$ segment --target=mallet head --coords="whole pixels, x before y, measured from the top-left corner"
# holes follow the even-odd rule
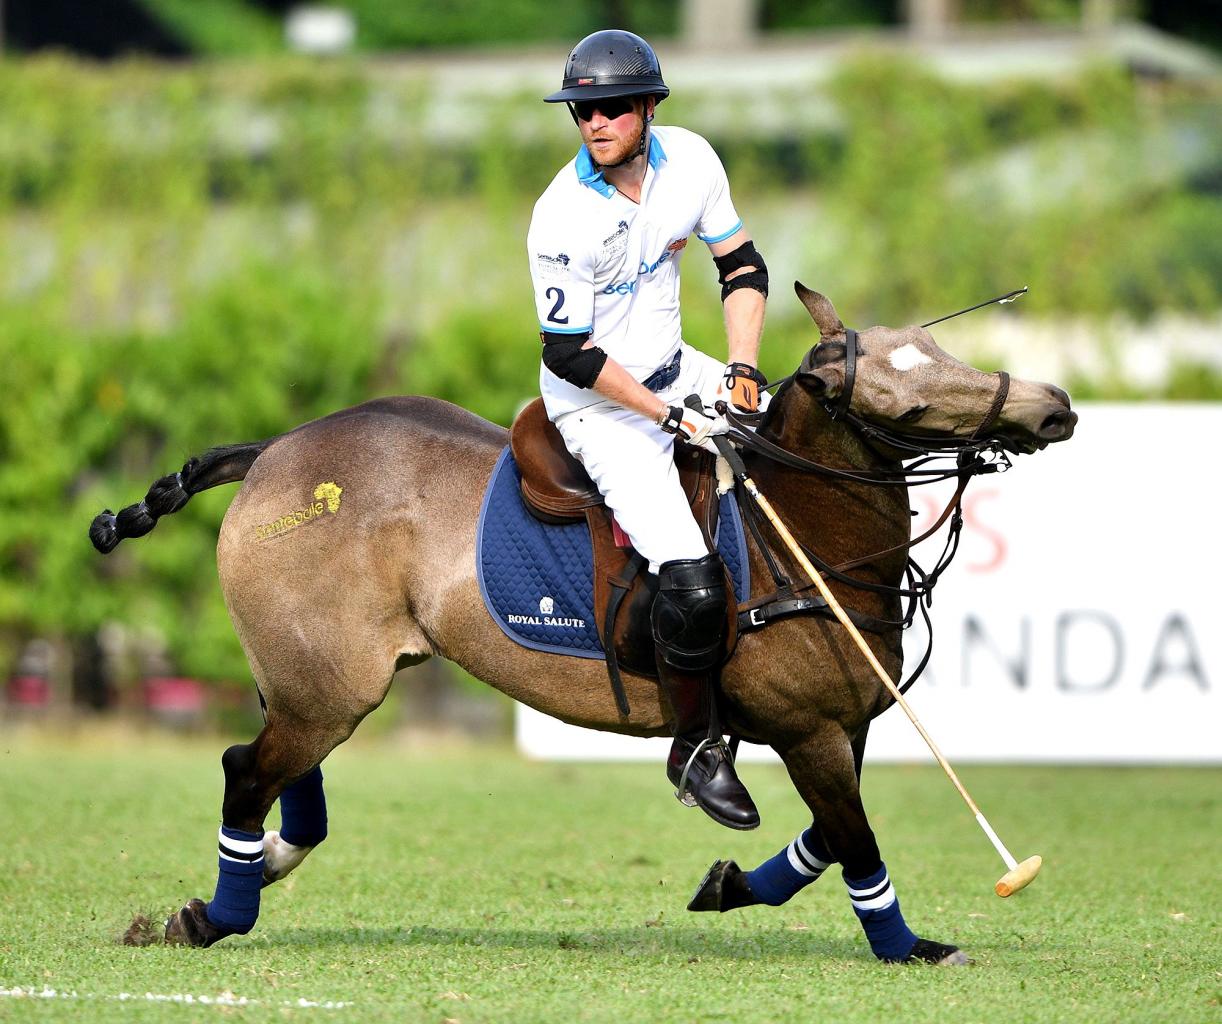
[[[1018,864],[999,879],[995,886],[995,890],[998,896],[1005,898],[1026,887],[1038,874],[1042,865],[1042,858],[1038,855],[1034,855]]]

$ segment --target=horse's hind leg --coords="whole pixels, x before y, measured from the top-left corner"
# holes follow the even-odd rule
[[[309,773],[286,787],[280,795],[281,828],[264,832],[264,886],[269,885],[284,878],[299,865],[312,850],[327,837],[326,806],[321,766],[315,766]]]
[[[219,840],[218,884],[211,903],[193,898],[166,923],[167,942],[206,947],[229,935],[249,933],[258,917],[261,887],[289,873],[327,833],[320,760],[352,732],[350,727],[330,727],[278,717],[270,719],[253,743],[231,746],[221,758],[226,780]],[[263,833],[262,824],[276,797],[282,797],[283,824],[280,835]]]

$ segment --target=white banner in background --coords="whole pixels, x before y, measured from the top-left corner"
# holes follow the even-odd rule
[[[1087,405],[1072,441],[1015,460],[1012,472],[973,480],[964,503],[965,523],[959,555],[936,589],[932,612],[935,642],[929,668],[907,696],[914,710],[952,764],[957,761],[1222,762],[1222,605],[1217,590],[1222,577],[1217,445],[1222,436],[1222,405]],[[571,727],[519,705],[516,732],[519,748],[531,757],[590,760],[649,759],[662,763],[670,741],[628,738]],[[894,706],[872,724],[867,758],[874,761],[929,761],[932,756],[901,710]],[[915,535],[933,522],[954,488],[938,485],[912,489]],[[916,665],[924,649],[926,634],[919,624],[906,637],[907,664]],[[917,549],[917,561],[930,567],[941,550],[941,536]],[[770,750],[743,744],[743,759],[773,759]]]

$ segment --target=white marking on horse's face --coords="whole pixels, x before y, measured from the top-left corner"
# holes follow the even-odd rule
[[[893,350],[889,355],[889,360],[891,364],[897,371],[906,372],[920,365],[932,362],[932,358],[923,353],[913,343],[907,343]]]

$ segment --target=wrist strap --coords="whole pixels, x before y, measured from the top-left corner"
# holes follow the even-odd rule
[[[767,384],[767,379],[756,367],[744,362],[732,362],[727,365],[725,373],[726,380],[731,381],[737,377],[745,377],[752,380],[761,387]]]
[[[683,413],[681,407],[672,405],[668,407],[664,415],[660,417],[658,424],[663,431],[672,434],[677,434],[681,426]]]

